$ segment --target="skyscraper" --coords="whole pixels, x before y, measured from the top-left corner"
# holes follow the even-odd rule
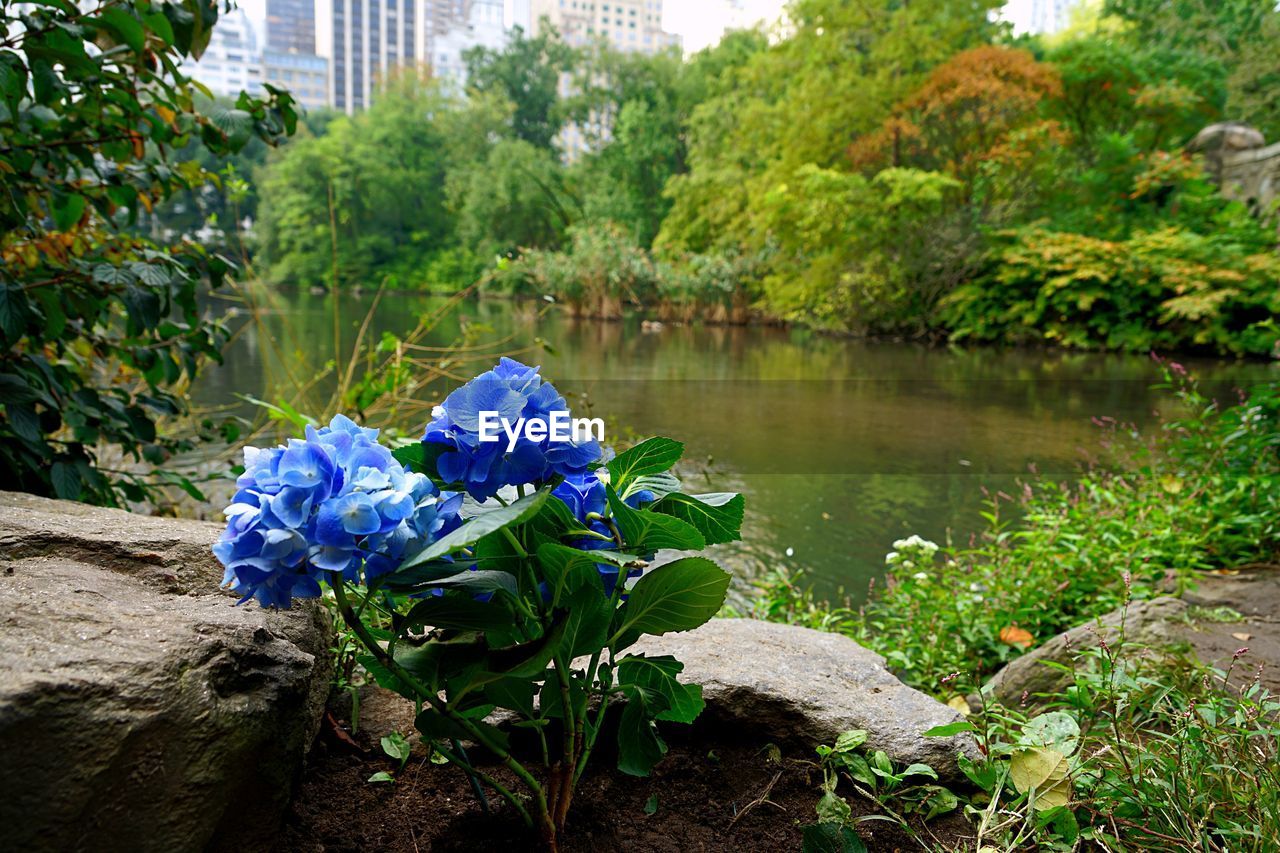
[[[330,61],[330,104],[351,114],[368,106],[379,80],[399,67],[430,67],[434,74],[461,82],[463,71],[461,53],[474,45],[501,47],[505,39],[502,0],[316,0],[316,52]]]
[[[255,95],[261,92],[261,67],[256,33],[245,12],[239,8],[219,17],[218,25],[213,29],[208,46],[198,62],[187,57],[181,67],[183,72],[203,84],[215,95],[234,98],[243,90]]]
[[[315,28],[315,0],[266,0],[266,50],[276,53],[316,54]]]
[[[426,34],[417,24],[423,0],[316,0],[316,52],[329,60],[329,104],[350,114],[368,106],[377,80],[398,67],[416,64],[421,56],[420,39]]]

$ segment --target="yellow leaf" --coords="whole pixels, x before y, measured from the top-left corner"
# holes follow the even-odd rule
[[[947,702],[947,706],[968,717],[972,712],[970,707],[964,696],[956,695]]]
[[[1242,642],[1246,642],[1252,639],[1252,635],[1248,633],[1242,632],[1236,632],[1231,634],[1232,637]]]
[[[1013,645],[1021,645],[1025,647],[1031,646],[1034,640],[1033,636],[1027,631],[1015,625],[1011,625],[1001,629],[998,636],[1001,641]]]
[[[1182,481],[1178,478],[1172,475],[1166,475],[1160,479],[1161,487],[1167,492],[1171,494],[1177,494],[1181,492],[1182,488]]]
[[[1046,748],[1029,748],[1016,751],[1011,760],[1010,775],[1019,793],[1030,794],[1037,810],[1045,810],[1065,805],[1070,801],[1071,785],[1067,777],[1068,763],[1066,756],[1057,750]]]

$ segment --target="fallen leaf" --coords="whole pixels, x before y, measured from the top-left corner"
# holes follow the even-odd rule
[[[1036,810],[1046,810],[1066,805],[1070,802],[1071,784],[1067,776],[1068,762],[1067,757],[1057,750],[1045,748],[1020,749],[1011,757],[1010,776],[1017,790],[1024,794],[1030,793],[1034,800]]]
[[[1021,645],[1025,647],[1029,647],[1033,644],[1034,640],[1033,636],[1027,631],[1015,625],[1011,625],[1001,629],[998,636],[1001,641],[1013,645]]]
[[[948,707],[952,708],[967,717],[973,712],[964,696],[956,695],[947,702]]]
[[[1242,632],[1234,632],[1230,635],[1239,641],[1246,642],[1252,639],[1252,635],[1248,633]]]

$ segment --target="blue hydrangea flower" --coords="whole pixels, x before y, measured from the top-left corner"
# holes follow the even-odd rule
[[[471,496],[482,501],[494,496],[503,486],[540,485],[557,475],[566,476],[582,473],[602,456],[598,441],[551,441],[551,414],[569,411],[566,401],[552,385],[542,379],[538,369],[504,357],[496,367],[453,391],[434,412],[422,441],[447,446],[436,462],[442,480],[461,483]],[[526,422],[545,421],[547,438],[533,442],[522,433],[509,451],[505,434],[499,441],[480,442],[481,413],[494,411],[498,418],[513,426],[523,418]]]
[[[334,571],[355,582],[362,568],[366,579],[394,571],[408,553],[459,526],[462,494],[440,493],[427,476],[408,471],[377,441],[378,431],[361,427],[340,414],[327,427],[306,429],[306,437],[272,449],[245,448],[245,469],[237,481],[238,490],[226,512],[227,528],[212,550],[225,568],[223,583],[243,595],[242,602],[254,597],[263,605],[288,609],[293,598],[319,597],[321,580]]]
[[[605,484],[593,470],[569,475],[552,491],[552,496],[562,500],[583,527],[606,538],[586,537],[568,543],[573,547],[583,550],[604,550],[616,547],[609,529],[599,518],[590,517],[603,515],[607,502]],[[611,594],[618,578],[619,566],[607,563],[597,563],[596,568],[601,577],[607,594]],[[635,509],[641,504],[653,501],[655,496],[650,490],[641,490],[625,498],[625,503]],[[640,568],[628,570],[627,578],[637,577],[643,572]]]

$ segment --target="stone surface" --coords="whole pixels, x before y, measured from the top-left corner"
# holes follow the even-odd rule
[[[219,530],[214,524],[154,518],[0,491],[0,850],[121,850],[140,851],[253,850],[267,848],[302,759],[315,734],[328,689],[330,635],[322,609],[312,605],[279,614],[236,604],[234,597],[218,589],[222,571],[208,550]]]
[[[868,731],[867,748],[884,750],[895,762],[928,764],[944,778],[958,776],[957,751],[976,757],[978,749],[968,734],[947,738],[926,738],[921,735],[928,729],[962,719],[956,711],[901,683],[886,669],[882,658],[845,636],[800,627],[747,619],[715,619],[695,631],[643,638],[628,652],[675,656],[686,665],[680,680],[703,685],[707,718],[786,741],[815,745],[833,743],[840,732],[859,728]]]
[[[1232,151],[1250,150],[1264,147],[1266,143],[1262,133],[1249,125],[1239,122],[1219,122],[1207,126],[1197,133],[1187,146],[1189,150],[1203,152]]]
[[[1176,623],[1185,616],[1187,605],[1180,599],[1164,596],[1150,600],[1134,602],[1094,621],[1083,624],[1060,634],[1003,667],[983,688],[983,694],[1015,707],[1023,703],[1024,693],[1028,702],[1034,703],[1038,694],[1058,695],[1074,681],[1071,673],[1046,665],[1052,663],[1071,665],[1083,651],[1098,647],[1100,637],[1113,645],[1119,640],[1121,625],[1129,642],[1157,646],[1177,641]],[[977,697],[970,697],[970,705],[977,705]]]

